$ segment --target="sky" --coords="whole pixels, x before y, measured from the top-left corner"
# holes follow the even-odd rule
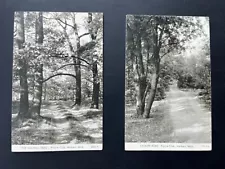
[[[210,32],[209,21],[208,17],[198,17],[200,21],[200,23],[202,26],[202,32],[207,36],[198,36],[198,37],[193,39],[186,44],[187,49],[184,53],[185,56],[188,57],[193,56],[193,55],[198,53],[201,52],[201,48],[206,44],[204,43],[207,39],[209,43],[210,41]]]
[[[87,12],[78,12],[80,13],[75,13],[76,15],[76,23],[78,26],[78,34],[81,35],[89,31],[85,28],[85,22],[87,18],[88,14]],[[89,41],[91,40],[89,36],[85,36],[81,38],[81,45],[83,45]],[[65,12],[49,12],[45,14],[51,16],[53,15],[56,14],[69,14]],[[68,32],[70,33],[72,32],[71,28],[68,27]],[[72,20],[67,20],[69,22],[67,23],[72,25]],[[63,29],[59,26],[57,27],[61,30]]]

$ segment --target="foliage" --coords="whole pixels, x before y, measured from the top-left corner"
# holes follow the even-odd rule
[[[95,50],[98,62],[99,74],[99,82],[102,83],[102,69],[103,65],[102,46],[103,32],[102,25],[103,19],[101,14],[93,13],[93,20],[91,26],[97,28],[97,39],[93,48],[86,47],[91,41],[90,34],[83,35],[88,32],[89,27],[88,22],[88,13],[65,13],[49,12],[43,13],[43,29],[44,39],[43,44],[36,43],[35,30],[36,19],[38,12],[24,12],[25,28],[25,41],[22,49],[19,50],[14,39],[14,48],[13,73],[13,90],[14,100],[18,100],[20,90],[19,73],[20,66],[18,61],[22,58],[26,59],[28,66],[27,74],[28,80],[29,98],[31,106],[34,98],[35,88],[35,73],[37,65],[43,64],[43,75],[45,79],[57,74],[74,74],[73,56],[72,58],[68,40],[71,41],[75,50],[76,50],[76,44],[75,46],[76,37],[71,26],[77,25],[78,32],[78,36],[81,36],[81,47],[83,47],[83,51],[80,56],[81,64],[82,103],[86,104],[90,104],[92,93],[93,82],[91,68],[93,58],[92,54]],[[42,100],[75,100],[75,90],[76,86],[75,83],[76,79],[69,76],[56,76],[43,83],[43,93]],[[14,33],[16,37],[18,21],[17,20],[18,14],[15,13]],[[69,39],[67,40],[66,34],[64,32],[62,21],[70,25],[65,28]],[[102,91],[102,84],[100,89]]]
[[[195,88],[202,85],[203,79],[206,80],[210,76],[205,74],[202,78],[202,72],[207,71],[206,65],[199,63],[203,62],[207,55],[209,55],[208,48],[209,38],[207,33],[203,29],[203,25],[208,23],[208,19],[199,17],[160,16],[129,15],[127,18],[126,55],[126,99],[127,103],[132,103],[136,102],[136,107],[138,116],[142,116],[146,112],[144,116],[148,117],[154,100],[160,100],[165,98],[166,96],[165,92],[169,89],[169,85],[173,80],[178,79],[178,84],[180,87],[187,84],[190,87]],[[178,56],[186,55],[187,51],[190,51],[193,46],[190,46],[191,42],[197,39],[204,40],[206,43],[202,46],[196,45],[196,51],[193,57],[197,59],[200,54],[202,59],[195,60],[198,62],[198,68],[194,68],[193,66],[189,67],[190,70],[184,70],[185,65],[192,62],[183,62],[182,57],[178,58],[174,56],[180,55]],[[177,67],[179,63],[181,68]],[[192,77],[191,75],[196,75],[196,77]],[[202,79],[198,81],[197,85],[197,79]],[[206,64],[209,62],[205,60]],[[145,105],[147,99],[147,106]]]

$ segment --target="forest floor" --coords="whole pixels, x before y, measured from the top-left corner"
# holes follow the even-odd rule
[[[17,145],[28,145],[57,144],[62,144],[97,143],[102,143],[102,110],[85,108],[81,108],[80,110],[76,110],[71,108],[71,102],[59,101],[51,101],[53,102],[43,103],[41,111],[41,118],[37,119],[31,119],[21,122],[15,121],[17,114],[12,114],[12,144]]]
[[[137,142],[166,143],[211,143],[211,112],[205,107],[205,103],[199,99],[198,94],[196,91],[190,89],[183,91],[177,88],[178,87],[174,84],[170,86],[170,89],[167,93],[167,98],[163,100],[154,102],[150,118],[148,119],[133,119],[131,115],[135,113],[135,107],[126,108],[126,113],[125,138],[126,142]]]

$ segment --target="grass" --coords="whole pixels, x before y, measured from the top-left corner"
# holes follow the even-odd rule
[[[12,116],[12,133],[12,144],[17,145],[27,145],[56,144],[68,144],[91,143],[102,143],[102,110],[85,108],[86,107],[81,107],[80,110],[72,109],[71,104],[65,101],[58,102],[54,102],[44,103],[41,110],[41,117],[37,119],[29,119],[24,121],[20,120],[16,120],[16,115],[14,110]],[[16,111],[16,105],[12,108]]]
[[[174,142],[172,135],[171,135],[173,131],[172,123],[167,111],[169,110],[168,105],[163,101],[159,101],[158,105],[152,108],[152,111],[149,119],[136,119],[129,115],[135,113],[135,108],[127,108],[126,114],[125,133],[125,141],[128,142],[149,142],[153,143]]]

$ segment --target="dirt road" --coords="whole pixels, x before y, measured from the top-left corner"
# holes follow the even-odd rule
[[[175,141],[175,142],[180,143],[210,143],[211,141],[211,112],[204,107],[204,106],[199,100],[196,93],[193,91],[187,90],[189,91],[182,91],[175,85],[177,84],[173,84],[170,88],[170,91],[168,92],[167,99],[168,102],[170,107],[169,112],[171,120],[173,124],[173,132],[172,134]]]

